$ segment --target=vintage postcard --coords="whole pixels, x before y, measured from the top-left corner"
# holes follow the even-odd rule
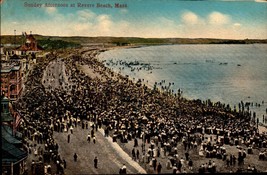
[[[220,173],[255,173],[267,171],[267,15],[267,0],[261,0],[37,0],[1,0],[1,107],[2,175],[41,175],[112,174]]]

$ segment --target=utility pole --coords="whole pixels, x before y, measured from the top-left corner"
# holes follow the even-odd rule
[[[15,36],[14,41],[14,45],[16,45],[16,30],[14,30],[14,38]]]

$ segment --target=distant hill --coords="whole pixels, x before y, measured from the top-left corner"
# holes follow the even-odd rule
[[[43,40],[38,40],[38,45],[39,45],[46,50],[62,49],[67,48],[76,48],[81,46],[81,44],[73,42],[70,42],[62,40],[57,40],[45,39],[41,39]]]
[[[172,44],[249,44],[260,43],[267,44],[267,39],[259,40],[261,39],[248,39],[242,40],[220,39],[198,38],[189,39],[191,38],[149,38],[127,37],[91,37],[73,36],[69,37],[57,36],[50,36],[34,35],[40,45],[45,44],[59,45],[62,44],[66,46],[75,47],[79,45],[90,44],[99,44],[106,43],[104,44],[127,45],[131,44],[134,45],[149,45]],[[18,36],[10,35],[2,35],[1,38],[1,44],[21,44],[22,40],[22,36]],[[52,41],[57,41],[56,43]]]

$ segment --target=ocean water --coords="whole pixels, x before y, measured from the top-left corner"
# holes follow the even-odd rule
[[[111,68],[115,71],[135,79],[140,79],[146,84],[151,87],[157,82],[159,88],[165,86],[177,93],[178,88],[183,91],[183,96],[189,99],[198,99],[205,100],[209,99],[214,102],[220,101],[233,107],[235,104],[237,109],[240,101],[254,103],[250,108],[252,112],[256,111],[256,114],[262,123],[262,115],[267,116],[267,45],[261,44],[252,44],[250,45],[169,45],[122,49],[116,49],[101,53],[98,57],[100,60],[105,61],[106,66]],[[255,103],[260,104],[260,107],[256,107]]]

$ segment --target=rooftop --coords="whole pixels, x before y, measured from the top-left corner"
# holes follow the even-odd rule
[[[24,151],[18,148],[12,144],[7,141],[6,139],[2,138],[2,146],[1,150],[2,156],[2,163],[14,163],[26,158],[27,158],[27,152]]]
[[[5,125],[2,125],[1,128],[2,132],[1,134],[2,138],[3,138],[9,143],[17,145],[15,144],[21,144],[23,143],[12,135],[12,130],[9,126]]]

